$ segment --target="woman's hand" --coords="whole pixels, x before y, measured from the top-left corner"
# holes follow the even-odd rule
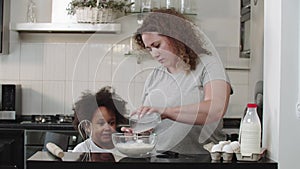
[[[171,120],[188,124],[197,125],[202,125],[210,123],[215,122],[223,118],[228,106],[231,89],[231,87],[229,83],[223,80],[214,80],[209,82],[204,85],[204,100],[198,103],[190,104],[186,105],[182,105],[174,107],[159,108],[147,106],[142,106],[134,112],[130,114],[133,115],[138,114],[140,118],[146,114],[151,113],[160,113],[162,120],[167,118]]]
[[[142,106],[135,111],[131,113],[131,116],[136,115],[138,115],[139,118],[143,117],[146,114],[154,113],[158,113],[160,114],[162,119],[166,118],[166,117],[165,113],[167,108],[158,108],[147,106]]]
[[[122,132],[127,133],[130,135],[134,133],[132,128],[124,127],[122,127],[121,130]],[[150,129],[150,130],[139,133],[140,134],[144,134],[148,135],[152,133],[153,133],[154,129]]]
[[[135,111],[130,114],[131,117],[135,115],[137,115],[139,119],[143,117],[146,114],[155,113],[159,113],[161,117],[161,119],[165,118],[165,115],[163,114],[165,110],[166,109],[161,108],[157,108],[146,106],[142,106]],[[120,130],[125,133],[132,133],[130,134],[134,133],[134,129],[129,127],[122,127]],[[141,133],[138,134],[145,134],[149,133],[148,134],[153,132],[154,130],[155,129],[152,129],[145,131]]]
[[[133,133],[133,132],[132,128],[125,127],[121,127],[121,131],[125,133]]]

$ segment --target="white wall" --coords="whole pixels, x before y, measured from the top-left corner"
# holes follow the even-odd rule
[[[264,146],[268,148],[270,154],[269,154],[272,159],[278,160],[279,132],[278,134],[279,129],[280,95],[280,91],[281,63],[280,65],[281,60],[280,55],[281,57],[281,33],[281,11],[280,0],[272,1],[265,0],[265,26],[264,37],[265,41],[264,44],[265,48],[264,53],[264,100],[264,129],[263,128],[264,133],[263,137],[264,142]],[[279,26],[273,26],[277,24]]]
[[[136,30],[137,24],[135,20],[135,15],[124,20],[120,20],[122,23],[122,33],[118,35],[98,34],[74,34],[20,33],[11,31],[10,47],[10,54],[5,56],[0,56],[0,82],[5,83],[14,82],[22,84],[23,94],[23,115],[36,114],[52,114],[61,113],[68,114],[72,113],[71,108],[73,99],[76,100],[83,90],[89,89],[94,91],[104,85],[113,85],[117,90],[129,103],[129,108],[132,109],[139,105],[141,92],[144,80],[147,72],[139,73],[146,67],[158,64],[148,58],[138,65],[135,57],[123,57],[129,46],[129,35]],[[204,31],[216,47],[225,66],[230,67],[234,66],[238,67],[239,36],[239,0],[228,0],[224,1],[214,0],[194,0],[197,15],[193,16],[196,21]],[[226,116],[231,117],[241,117],[245,106],[248,101],[248,81],[249,71],[245,70],[228,70],[234,91],[230,101],[230,105]],[[11,22],[26,22],[26,6],[27,0],[11,0]],[[35,0],[37,7],[37,22],[51,22],[51,0]],[[137,73],[139,74],[132,81],[132,76]],[[116,46],[110,50],[108,49],[117,42]],[[244,62],[247,66],[248,62]]]
[[[264,104],[264,146],[268,148],[269,156],[273,159],[279,162],[279,169],[288,169],[297,168],[300,148],[298,144],[300,141],[300,135],[298,134],[300,129],[300,119],[297,119],[295,109],[300,84],[298,84],[299,70],[299,13],[300,5],[298,0],[265,0],[265,51],[264,56],[265,60],[264,65],[264,80],[265,84],[264,89],[265,93]]]
[[[255,5],[253,0],[251,2],[251,54],[250,59],[249,82],[249,89],[248,94],[249,92],[248,100],[254,102],[255,96],[255,86],[257,82],[263,80],[263,55],[264,49],[263,51],[264,45],[264,0],[259,0]]]
[[[196,13],[197,13],[196,22],[200,27],[207,35],[210,39],[219,53],[219,55],[225,67],[229,69],[227,72],[230,78],[234,92],[230,99],[230,104],[227,112],[225,116],[230,117],[235,117],[240,118],[242,115],[246,105],[249,102],[253,102],[253,97],[249,98],[249,65],[250,60],[243,58],[239,58],[239,51],[240,17],[240,0],[194,0],[196,8],[197,8]],[[254,93],[254,90],[251,90],[250,93]],[[256,73],[256,71],[263,71],[254,69]]]

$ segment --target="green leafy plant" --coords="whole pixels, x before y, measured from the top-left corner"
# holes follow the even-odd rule
[[[73,0],[67,5],[69,6],[65,9],[67,10],[69,15],[74,15],[76,12],[76,8],[85,7],[91,7],[106,8],[110,8],[114,10],[115,11],[126,12],[129,8],[130,6],[134,4],[135,3],[129,3],[128,0],[123,0],[119,1],[113,0],[99,0],[99,3],[97,7],[97,0]]]
[[[114,10],[123,12],[125,11],[126,13],[126,11],[130,6],[134,4],[135,3],[128,3],[127,0],[122,0],[124,1],[111,1],[105,2],[101,1],[99,6],[103,8],[110,8]]]

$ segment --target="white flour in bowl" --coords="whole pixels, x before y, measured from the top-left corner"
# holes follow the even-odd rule
[[[120,143],[116,144],[117,149],[122,153],[127,155],[130,156],[137,156],[149,153],[150,152],[151,152],[155,145],[154,144],[150,144],[144,143],[141,141],[139,140],[136,142]]]

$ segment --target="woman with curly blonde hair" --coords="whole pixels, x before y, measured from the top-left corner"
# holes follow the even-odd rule
[[[211,52],[206,36],[201,32],[199,28],[183,15],[171,9],[159,9],[148,14],[143,21],[143,23],[134,36],[135,40],[139,47],[148,51],[154,59],[158,61],[161,65],[153,69],[149,75],[145,83],[142,104],[133,114],[137,114],[141,117],[147,113],[161,113],[162,121],[152,130],[157,134],[158,140],[156,147],[157,150],[169,150],[186,154],[191,154],[208,153],[203,149],[203,145],[209,142],[217,142],[221,140],[225,140],[225,134],[222,132],[223,124],[222,118],[227,110],[229,99],[232,92],[230,83],[220,59]],[[131,129],[122,128],[123,131],[131,132]]]

